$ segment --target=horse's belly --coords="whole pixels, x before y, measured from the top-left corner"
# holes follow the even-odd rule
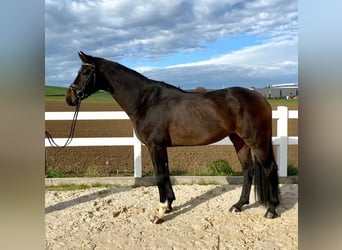
[[[171,142],[172,146],[188,146],[205,145],[213,143],[222,139],[227,136],[228,136],[228,132],[225,130],[221,128],[204,129],[202,128],[181,128],[177,129],[170,129],[170,134]]]
[[[202,100],[201,102],[191,103],[187,103],[182,106],[178,106],[172,114],[168,124],[169,126],[169,136],[170,136],[172,145],[182,145],[186,146],[197,145],[206,145],[220,140],[229,135],[234,126],[232,120],[228,119],[226,110],[223,112],[218,112],[218,108],[216,104],[207,100]]]

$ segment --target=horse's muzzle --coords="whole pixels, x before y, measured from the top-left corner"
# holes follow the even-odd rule
[[[76,106],[79,102],[81,99],[78,97],[77,92],[75,95],[75,91],[71,88],[69,88],[66,95],[66,101],[69,106]],[[80,94],[79,94],[80,96],[82,95]],[[82,92],[83,94],[83,91]],[[83,95],[84,97],[84,94]]]

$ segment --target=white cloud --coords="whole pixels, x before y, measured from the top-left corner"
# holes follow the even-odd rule
[[[268,1],[264,0],[249,1],[241,0],[210,0],[189,1],[177,0],[173,1],[137,0],[118,1],[104,0],[70,1],[46,0],[46,29],[46,81],[61,82],[72,81],[79,64],[77,54],[79,50],[120,62],[123,58],[140,59],[153,59],[160,58],[173,53],[190,53],[203,48],[202,44],[226,37],[244,35],[253,35],[267,37],[268,42],[257,47],[252,47],[196,63],[183,65],[189,67],[199,67],[203,65],[218,65],[229,66],[231,72],[234,68],[239,72],[244,71],[246,67],[272,67],[276,65],[283,68],[282,63],[286,61],[292,62],[296,60],[293,50],[295,46],[292,42],[297,42],[297,1],[277,0]],[[148,65],[143,65],[141,69],[146,72]],[[283,61],[280,60],[281,54],[285,55]],[[63,61],[67,62],[68,66],[63,66]],[[53,79],[52,75],[59,76]],[[268,55],[262,51],[268,51]],[[179,69],[182,65],[176,65]],[[285,47],[288,42],[289,48]]]
[[[297,40],[291,40],[293,41],[272,42],[260,45],[248,47],[241,50],[237,51],[207,60],[193,63],[189,63],[170,66],[169,68],[180,67],[202,66],[213,65],[273,65],[286,62],[287,63],[293,63],[297,62]],[[294,61],[287,61],[291,59]]]
[[[193,63],[179,64],[166,67],[162,69],[143,69],[143,73],[150,78],[162,80],[186,88],[194,88],[198,86],[205,86],[209,85],[218,88],[224,86],[238,85],[248,87],[261,85],[261,87],[277,82],[281,82],[285,81],[296,82],[298,62],[297,53],[297,38],[291,41],[275,42],[271,42],[259,45],[248,47],[238,51],[216,57],[210,59]]]

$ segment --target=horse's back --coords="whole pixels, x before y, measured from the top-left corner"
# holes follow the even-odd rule
[[[217,109],[222,109],[225,113],[229,113],[230,116],[237,116],[241,115],[246,112],[253,116],[253,114],[257,115],[261,113],[266,113],[270,114],[272,110],[270,105],[267,101],[266,98],[256,91],[250,89],[239,87],[232,87],[228,88],[212,91],[207,92],[203,94],[205,99],[209,99],[217,105]]]
[[[240,87],[231,87],[229,88],[223,89],[210,92],[207,92],[208,95],[214,97],[220,98],[224,98],[226,101],[232,99],[232,98],[236,100],[241,105],[249,106],[254,105],[260,106],[269,107],[269,104],[264,96],[263,96],[258,92],[254,90],[246,88]]]

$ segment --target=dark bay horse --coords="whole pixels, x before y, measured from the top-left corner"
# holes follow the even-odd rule
[[[68,90],[66,96],[66,101],[69,105],[74,106],[98,90],[103,90],[109,92],[131,119],[138,138],[148,147],[154,168],[160,199],[160,205],[153,222],[161,223],[166,212],[172,211],[172,203],[176,198],[170,181],[167,151],[167,147],[178,146],[206,145],[220,140],[227,136],[231,139],[243,169],[243,187],[239,201],[231,207],[230,212],[240,212],[243,206],[249,203],[249,199],[252,181],[254,176],[257,196],[260,202],[267,206],[266,218],[277,218],[276,208],[279,203],[278,167],[275,161],[272,145],[272,111],[270,105],[264,97],[255,91],[239,87],[235,87],[202,93],[195,93],[187,92],[166,83],[149,79],[135,71],[115,62],[91,56],[79,51],[79,56],[82,61],[82,65],[75,80]]]

